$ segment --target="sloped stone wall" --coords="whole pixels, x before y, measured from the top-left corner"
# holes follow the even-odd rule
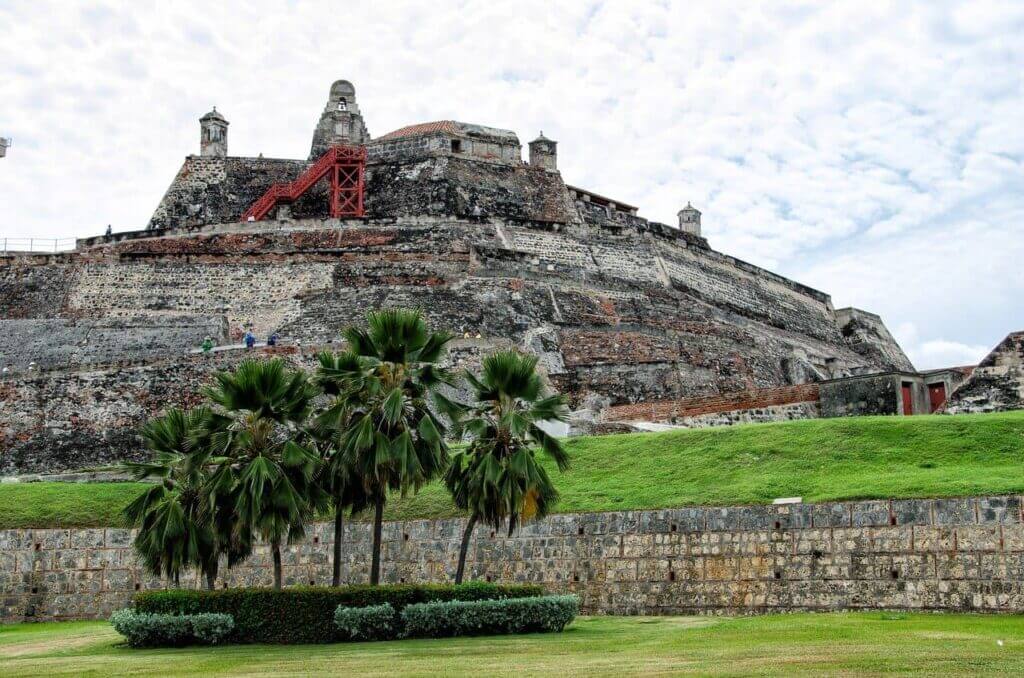
[[[988,412],[1014,410],[1024,408],[1024,332],[1014,332],[1009,335],[976,367],[968,378],[958,386],[951,396],[945,410],[952,414],[975,412]]]
[[[760,613],[798,610],[911,609],[999,612],[1024,612],[1024,533],[1020,497],[1001,497],[876,501],[771,506],[695,507],[666,510],[560,515],[529,525],[512,538],[479,526],[469,552],[468,570],[472,578],[500,582],[534,582],[553,590],[579,593],[585,613],[603,614]],[[5,621],[101,618],[126,605],[136,591],[165,588],[164,582],[141,571],[131,548],[132,532],[124,529],[0,530],[0,617]],[[447,582],[452,580],[463,520],[389,522],[384,529],[383,582]],[[331,575],[332,525],[312,524],[304,542],[287,547],[284,556],[286,585],[329,584]],[[367,523],[352,523],[345,531],[343,578],[348,583],[365,583],[368,577],[370,533]],[[216,586],[269,585],[272,579],[268,550],[263,546],[252,560],[224,575]],[[183,585],[199,586],[195,576]]]

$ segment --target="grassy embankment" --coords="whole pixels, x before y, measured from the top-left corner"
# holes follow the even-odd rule
[[[370,675],[575,676],[655,674],[746,675],[1024,675],[1024,617],[950,614],[834,613],[778,615],[729,619],[708,617],[581,617],[561,633],[514,636],[296,646],[236,646],[150,650],[128,650],[107,622],[27,624],[0,627],[0,676],[117,675],[339,675]]]
[[[567,441],[573,469],[562,475],[553,470],[560,493],[559,512],[581,512],[699,505],[766,503],[781,496],[801,496],[807,501],[902,497],[926,497],[1024,493],[1024,411],[1004,414],[830,419],[658,433],[573,438]],[[59,483],[0,484],[0,528],[98,526],[118,525],[120,511],[143,486],[129,483],[66,484]],[[389,501],[387,518],[402,519],[451,516],[456,514],[442,485],[434,483],[415,496]]]

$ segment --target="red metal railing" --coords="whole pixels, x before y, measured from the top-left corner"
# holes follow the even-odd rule
[[[274,184],[242,214],[241,221],[257,221],[266,217],[278,204],[294,202],[325,176],[330,179],[330,214],[332,218],[364,216],[364,183],[367,152],[365,147],[337,145],[331,148],[297,179],[289,183]]]

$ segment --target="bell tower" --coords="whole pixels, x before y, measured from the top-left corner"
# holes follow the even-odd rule
[[[314,132],[309,159],[314,160],[318,158],[332,146],[337,144],[354,145],[364,145],[371,140],[363,120],[356,99],[354,86],[348,80],[338,80],[332,84],[327,103]]]

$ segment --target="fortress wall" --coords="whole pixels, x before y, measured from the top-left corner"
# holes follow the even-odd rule
[[[825,301],[778,282],[771,277],[757,276],[734,265],[727,260],[709,256],[706,252],[675,249],[670,252],[662,246],[661,253],[665,268],[673,284],[709,303],[731,309],[742,315],[765,322],[770,325],[838,344],[841,340],[830,305]]]
[[[74,268],[70,263],[71,257],[67,255],[34,257],[30,256],[0,257],[0,318],[13,319],[34,318],[38,319],[58,317],[62,314],[65,301],[74,276]]]
[[[202,389],[216,369],[227,369],[249,354],[240,350],[177,358],[161,362],[30,374],[0,381],[0,410],[5,414],[0,420],[0,475],[27,473],[50,473],[145,458],[137,428],[147,419],[172,406],[190,407],[199,403]]]
[[[291,364],[312,370],[320,347],[310,345],[300,353],[295,346],[263,347],[250,351],[234,348],[182,355],[178,352],[163,361],[147,361],[77,369],[37,372],[8,376],[0,381],[0,476],[34,473],[55,473],[117,463],[124,460],[140,460],[146,457],[138,429],[148,419],[173,406],[194,407],[202,401],[202,388],[211,383],[215,371],[231,369],[245,358],[283,357]],[[455,370],[469,368],[478,369],[483,355],[506,345],[501,339],[458,339],[452,341],[445,364]],[[459,392],[456,397],[467,398],[469,393]]]
[[[883,609],[1024,613],[1024,533],[1020,497],[975,498],[874,501],[770,506],[702,507],[609,513],[556,515],[528,525],[512,538],[479,526],[470,545],[467,567],[471,579],[542,584],[549,590],[579,593],[585,614],[716,614]],[[166,588],[166,583],[142,571],[131,547],[133,532],[124,529],[0,530],[0,619],[6,621],[106,618],[113,610],[126,606],[136,591]],[[451,582],[464,523],[462,519],[385,523],[382,582]],[[329,584],[333,527],[322,522],[311,526],[304,541],[283,549],[285,585]],[[347,583],[366,583],[370,558],[370,525],[349,522],[344,536],[342,578]],[[217,586],[271,585],[272,571],[267,547],[259,547],[255,556],[240,567],[224,573]],[[182,585],[200,586],[192,575]]]
[[[133,316],[121,318],[82,319],[54,318],[48,319],[0,320],[0,364],[15,372],[24,372],[32,361],[41,369],[62,369],[72,365],[114,363],[127,360],[164,359],[171,355],[180,355],[198,347],[207,335],[219,343],[225,343],[228,338],[227,322],[223,316],[198,316],[170,314],[165,316]]]
[[[601,414],[602,421],[632,421],[671,422],[689,426],[701,427],[709,422],[722,421],[726,424],[784,420],[796,418],[815,418],[818,414],[819,385],[814,383],[774,388],[734,392],[702,397],[673,400],[651,401],[609,407]],[[705,416],[719,414],[724,417]]]
[[[976,367],[968,378],[958,386],[949,399],[945,411],[953,414],[973,412],[988,412],[1021,409],[1024,404],[1024,332],[1014,332],[1009,335]]]

